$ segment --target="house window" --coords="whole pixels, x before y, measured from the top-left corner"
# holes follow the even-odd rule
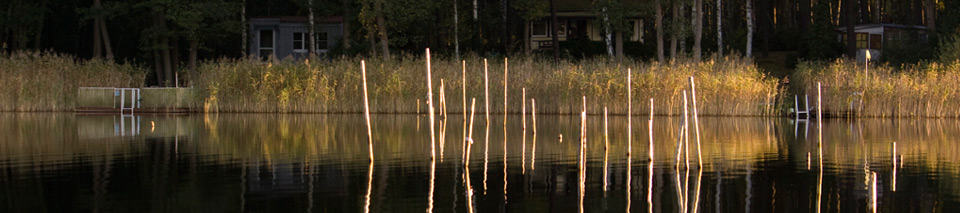
[[[868,48],[868,42],[869,34],[865,33],[856,33],[856,48],[859,49],[863,49]],[[846,44],[847,42],[847,38],[846,34],[841,34],[842,43]]]
[[[557,33],[558,37],[562,37],[566,36],[567,32],[567,22],[565,21],[559,21],[557,26],[558,28]]]
[[[259,30],[259,39],[258,56],[265,59],[274,54],[274,34],[273,30]]]
[[[532,23],[531,28],[531,32],[533,37],[547,37],[548,30],[548,26],[546,21],[536,21]]]
[[[328,50],[329,49],[328,42],[329,41],[327,32],[318,32],[315,34],[316,38],[316,42],[317,52],[324,52]]]
[[[293,48],[294,52],[303,53],[301,52],[306,52],[306,50],[305,37],[304,33],[300,32],[296,32],[294,33],[293,34]]]
[[[863,49],[868,48],[868,43],[869,35],[866,33],[857,33],[856,36],[857,40],[856,47],[858,49]]]

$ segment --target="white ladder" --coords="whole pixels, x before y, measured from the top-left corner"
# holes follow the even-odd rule
[[[140,108],[140,100],[139,102],[140,94],[140,88],[115,88],[115,96],[118,96],[120,100],[120,114],[123,115],[125,110],[129,110],[131,116],[134,112],[134,108]],[[126,101],[127,96],[126,94],[128,90],[130,93],[130,107],[127,106]]]

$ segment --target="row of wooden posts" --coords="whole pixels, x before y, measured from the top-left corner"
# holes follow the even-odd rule
[[[675,164],[677,179],[678,201],[682,202],[680,206],[682,212],[689,212],[688,200],[690,163],[689,158],[689,116],[687,91],[683,90],[684,110],[683,123],[679,126]],[[430,56],[430,52],[427,48],[426,53],[427,65],[427,100],[430,123],[431,141],[431,168],[430,205],[426,211],[432,212],[433,179],[436,167],[436,147],[434,122],[436,113],[433,102]],[[583,203],[585,188],[587,159],[586,96],[583,96],[583,108],[580,114],[581,120],[578,166],[580,212],[584,212]],[[365,117],[367,128],[369,157],[368,186],[364,211],[369,211],[374,157],[369,105],[366,80],[365,62],[361,61],[364,97]],[[463,130],[464,138],[462,146],[463,152],[462,158],[465,171],[469,172],[470,152],[473,142],[473,128],[476,105],[476,98],[471,98],[469,122],[467,116],[463,117],[464,126],[470,125]],[[817,209],[819,213],[821,197],[823,168],[822,163],[822,138],[821,87],[818,81],[817,86],[818,154],[819,171],[817,193]],[[697,149],[697,172],[702,174],[702,161],[699,125],[694,77],[689,77],[691,97],[693,108],[693,116]],[[648,146],[648,185],[652,185],[654,153],[653,136],[653,111],[654,101],[651,97],[648,124],[649,141]],[[607,157],[609,153],[609,143],[607,119],[607,110],[605,106],[604,111],[604,186],[602,190],[607,191]],[[440,142],[444,143],[444,131],[447,118],[445,93],[443,80],[440,82],[440,113],[443,118]],[[628,149],[627,174],[631,174],[632,166],[632,118],[628,118],[627,141]],[[484,60],[484,81],[486,117],[489,124],[489,83],[486,60]],[[871,210],[876,211],[877,193],[875,172],[871,172],[870,203]],[[522,88],[522,122],[524,134],[523,154],[526,155],[526,90]],[[536,154],[536,99],[530,98],[533,126],[533,153]],[[506,131],[507,106],[507,62],[505,58],[504,93],[504,128]],[[473,191],[468,174],[464,174],[464,181],[468,203],[472,205]],[[896,173],[897,165],[896,142],[893,146],[894,171],[893,176],[893,191],[896,191]],[[466,112],[465,61],[462,68],[463,94],[463,111]],[[692,212],[698,212],[700,179],[699,175],[695,189],[697,193]],[[681,167],[687,171],[687,182],[681,187],[679,176]],[[632,89],[628,86],[628,115],[632,115]],[[648,210],[652,213],[652,186],[647,196]],[[630,71],[628,67],[627,86],[632,84]],[[627,210],[629,211],[631,199],[627,199]],[[627,182],[631,181],[632,175],[627,175]],[[626,193],[629,198],[631,190],[627,188]],[[562,144],[562,133],[557,140]],[[531,169],[535,169],[535,163],[531,163]],[[681,153],[684,160],[681,165]],[[445,144],[440,144],[442,150]],[[524,158],[524,173],[526,163]],[[506,152],[506,140],[504,146]],[[472,206],[469,210],[473,212]]]

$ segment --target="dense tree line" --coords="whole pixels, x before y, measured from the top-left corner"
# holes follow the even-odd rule
[[[588,2],[565,0],[81,0],[61,1],[39,0],[8,0],[0,2],[0,41],[3,51],[32,50],[48,50],[73,54],[81,58],[99,58],[143,64],[153,69],[152,82],[169,86],[181,76],[195,69],[197,61],[222,57],[239,57],[246,54],[246,21],[253,17],[272,16],[343,16],[345,33],[331,55],[397,58],[404,54],[418,54],[430,46],[435,54],[456,57],[466,53],[490,56],[531,53],[527,36],[530,32],[529,20],[554,19],[552,8],[582,4],[585,10],[595,14],[595,23],[602,25],[605,54],[612,57],[637,57],[665,61],[675,57],[689,57],[698,61],[706,55],[736,52],[763,55],[773,51],[795,51],[798,58],[823,59],[838,57],[852,48],[836,41],[836,28],[871,23],[883,23],[927,26],[933,45],[944,35],[954,35],[960,18],[960,2],[941,0],[675,0],[593,0]],[[629,30],[626,20],[629,16],[644,20],[643,31],[646,51],[638,55],[624,54],[623,32]],[[927,57],[935,45],[911,51],[917,60]],[[544,55],[561,57],[560,51]]]

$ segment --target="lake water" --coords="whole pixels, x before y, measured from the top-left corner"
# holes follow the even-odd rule
[[[626,116],[609,116],[609,149],[605,149],[603,116],[588,116],[585,173],[579,167],[580,118],[576,116],[538,115],[536,136],[529,116],[525,133],[520,115],[510,115],[504,127],[503,115],[491,115],[489,126],[484,115],[476,115],[467,168],[463,163],[463,117],[450,116],[442,132],[437,121],[436,160],[431,162],[430,128],[426,115],[372,115],[374,161],[370,164],[364,115],[307,115],[231,114],[176,116],[129,116],[56,114],[50,113],[21,114],[0,114],[0,212],[62,212],[85,211],[133,212],[269,212],[424,212],[629,212],[812,212],[954,212],[960,208],[960,120],[944,119],[918,120],[867,119],[859,120],[826,120],[822,125],[822,148],[819,144],[817,123],[795,123],[791,119],[704,117],[700,119],[700,156],[695,131],[690,130],[689,168],[685,160],[677,161],[677,141],[682,117],[656,117],[652,123],[654,158],[650,164],[647,116],[634,117],[632,125],[632,154],[628,156]]]

